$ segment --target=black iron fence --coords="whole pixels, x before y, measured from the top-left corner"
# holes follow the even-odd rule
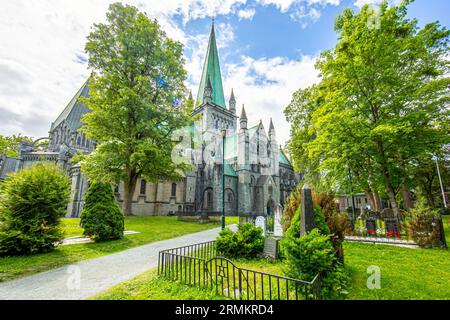
[[[310,282],[238,267],[229,259],[216,256],[214,241],[170,249],[159,252],[158,269],[158,274],[172,280],[186,284],[200,287],[211,290],[217,294],[232,299],[255,300],[306,300],[321,299],[320,288],[322,276],[321,272]]]

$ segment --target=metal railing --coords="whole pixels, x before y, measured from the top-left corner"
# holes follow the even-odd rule
[[[231,299],[252,300],[308,300],[321,299],[320,288],[322,273],[317,274],[311,282],[238,267],[231,260],[216,255],[214,241],[160,251],[158,261],[158,274],[171,280],[186,284],[200,287],[211,290],[217,294]]]

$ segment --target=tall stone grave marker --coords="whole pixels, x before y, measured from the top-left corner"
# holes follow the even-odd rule
[[[263,236],[265,236],[266,232],[266,224],[265,217],[262,216],[258,216],[255,221],[255,226],[257,227],[261,227],[263,231]]]
[[[281,223],[282,207],[279,203],[275,208],[274,219],[274,236],[277,237],[282,237],[283,235],[283,231]]]
[[[302,189],[302,193],[301,214],[301,222],[300,235],[302,236],[304,235],[315,227],[314,218],[313,205],[311,188],[305,183]]]

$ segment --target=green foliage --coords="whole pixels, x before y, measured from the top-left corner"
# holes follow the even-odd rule
[[[227,228],[221,231],[216,240],[216,249],[218,253],[226,257],[233,258],[254,258],[263,251],[264,245],[264,240],[263,231],[260,227],[256,227],[250,223],[246,223],[238,225],[238,231],[234,232]]]
[[[33,142],[32,138],[31,138],[27,136],[23,136],[19,134],[19,135],[6,136],[0,135],[0,154],[3,154],[10,157],[17,157],[19,148],[20,142],[22,142],[30,144]]]
[[[117,204],[111,185],[103,183],[93,183],[90,186],[85,196],[85,205],[80,217],[80,225],[84,230],[84,235],[91,237],[96,241],[103,241],[119,239],[123,237],[124,227],[124,217],[120,209]]]
[[[414,189],[419,182],[411,178],[423,159],[430,159],[432,154],[439,154],[442,147],[450,142],[449,130],[450,118],[448,87],[450,83],[450,64],[447,57],[450,32],[435,22],[419,28],[418,21],[407,17],[407,2],[391,7],[385,1],[376,13],[372,6],[365,5],[358,13],[346,8],[336,20],[336,31],[340,39],[334,49],[322,52],[316,66],[321,76],[320,83],[294,93],[291,103],[285,110],[286,118],[292,123],[289,150],[297,171],[305,173],[303,177],[320,191],[336,190],[349,193],[348,175],[351,171],[354,191],[377,191],[388,195],[394,210],[398,212],[397,192],[403,186],[408,189]],[[375,26],[369,24],[375,19],[380,23]]]
[[[286,238],[284,245],[286,262],[287,267],[285,272],[288,276],[304,280],[311,281],[320,271],[332,271],[336,259],[333,252],[333,248],[328,235],[322,235],[319,230],[315,228],[304,236],[297,238]]]
[[[298,184],[295,190],[291,192],[291,193],[287,199],[286,199],[283,211],[282,219],[282,223],[283,231],[286,232],[291,225],[291,222],[293,218],[296,214],[299,207],[300,207],[302,194],[301,191],[302,185]]]
[[[430,207],[424,197],[418,197],[415,207],[409,210],[405,217],[406,220],[418,215],[426,216],[430,216],[439,214],[439,210],[436,210]]]
[[[342,264],[336,263],[333,269],[327,272],[325,277],[322,279],[321,288],[321,293],[325,299],[335,300],[339,299],[343,299],[347,297],[349,288],[350,288],[351,278],[350,273],[346,270]]]
[[[314,209],[314,219],[315,225],[319,230],[321,234],[328,235],[330,234],[330,230],[326,222],[325,217],[322,210],[319,205],[315,205],[313,211]],[[289,227],[286,232],[286,236],[288,237],[290,236],[299,237],[300,233],[301,213],[301,207],[298,207]]]
[[[60,217],[64,215],[69,198],[69,181],[62,171],[54,165],[47,165],[39,164],[28,169],[24,169],[7,177],[2,183],[0,190],[0,256],[35,254],[52,250],[56,244],[62,240],[63,235],[59,227]]]
[[[328,235],[330,234],[330,230],[327,224],[324,213],[322,209],[319,205],[315,205],[313,209],[314,211],[314,220],[315,226],[319,229],[320,233],[324,235]]]
[[[139,12],[136,7],[115,3],[109,6],[106,23],[94,24],[85,48],[89,58],[89,66],[92,70],[89,82],[89,97],[81,101],[92,111],[83,116],[84,125],[82,129],[90,139],[97,141],[96,152],[79,158],[83,171],[93,180],[112,183],[124,182],[124,213],[130,216],[132,198],[138,177],[144,176],[147,181],[176,180],[181,177],[181,171],[187,167],[184,163],[175,163],[172,159],[172,151],[177,142],[172,137],[176,130],[190,125],[189,107],[183,104],[178,107],[173,105],[175,100],[182,100],[185,96],[185,86],[186,72],[183,67],[182,44],[167,37],[156,20],[151,20],[143,13]]]
[[[300,238],[290,237],[286,237],[283,241],[283,254],[285,258],[286,266],[284,272],[287,276],[308,281],[312,281],[319,272],[322,272],[323,276],[321,287],[321,292],[324,298],[336,298],[341,297],[346,293],[346,289],[349,281],[349,277],[343,268],[338,262],[334,254],[334,249],[329,235],[324,235],[316,228]]]
[[[299,237],[300,235],[300,225],[301,213],[301,209],[302,208],[298,207],[290,223],[290,225],[285,234],[286,237]]]
[[[420,196],[415,207],[409,211],[405,217],[405,223],[409,237],[410,237],[417,243],[421,245],[434,245],[439,246],[441,245],[440,232],[440,224],[438,219],[439,210],[435,210],[429,207],[425,198]]]

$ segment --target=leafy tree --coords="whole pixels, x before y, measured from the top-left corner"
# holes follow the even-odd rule
[[[432,159],[428,154],[419,158],[413,160],[411,167],[412,175],[413,179],[416,183],[418,190],[418,194],[426,198],[428,206],[433,208],[444,207],[437,169],[436,160]],[[445,152],[441,155],[437,157],[442,181],[444,186],[450,186],[450,157],[449,150],[444,150]]]
[[[7,177],[2,183],[0,190],[0,255],[13,255],[32,254],[50,251],[64,236],[59,227],[60,217],[64,215],[67,204],[69,200],[70,188],[69,180],[61,170],[54,165],[48,165],[38,164],[31,168],[24,169]]]
[[[99,183],[97,182],[90,185],[85,197],[85,204],[80,217],[80,225],[84,230],[84,234],[92,238],[96,241],[103,241],[123,238],[124,226],[124,217],[120,209],[117,204],[111,185],[106,183]]]
[[[171,154],[175,142],[171,137],[175,130],[189,124],[189,108],[180,102],[185,95],[185,88],[183,83],[186,78],[186,72],[183,67],[182,44],[168,38],[155,20],[151,20],[135,7],[114,3],[109,8],[106,23],[94,24],[85,48],[89,58],[89,67],[93,70],[89,81],[90,97],[82,100],[91,111],[82,118],[85,123],[82,129],[88,137],[97,141],[97,149],[91,154],[81,159],[82,170],[93,180],[117,184],[124,181],[124,195],[123,210],[126,215],[130,215],[132,199],[138,178],[143,175],[147,181],[172,180],[179,179],[185,166],[176,164],[172,161]]]
[[[10,157],[16,157],[18,156],[19,146],[21,142],[27,143],[30,144],[33,142],[32,138],[31,138],[27,136],[23,136],[19,134],[19,135],[6,136],[0,135],[0,154],[3,154]]]
[[[348,175],[352,175],[355,189],[363,190],[370,195],[380,191],[386,193],[395,212],[399,212],[398,194],[403,194],[404,204],[408,204],[408,192],[414,182],[411,178],[411,160],[434,153],[449,141],[449,110],[446,106],[450,99],[448,93],[449,79],[448,42],[450,33],[437,22],[431,23],[420,29],[416,19],[406,19],[408,0],[397,6],[389,7],[385,0],[377,13],[372,6],[364,5],[359,13],[346,8],[336,19],[335,29],[339,36],[339,41],[335,48],[322,53],[316,65],[321,75],[320,83],[307,89],[299,90],[286,110],[286,115],[293,125],[290,149],[297,169],[306,172],[306,178],[314,183],[319,190],[348,190]],[[374,18],[379,22],[374,25],[370,23]]]

